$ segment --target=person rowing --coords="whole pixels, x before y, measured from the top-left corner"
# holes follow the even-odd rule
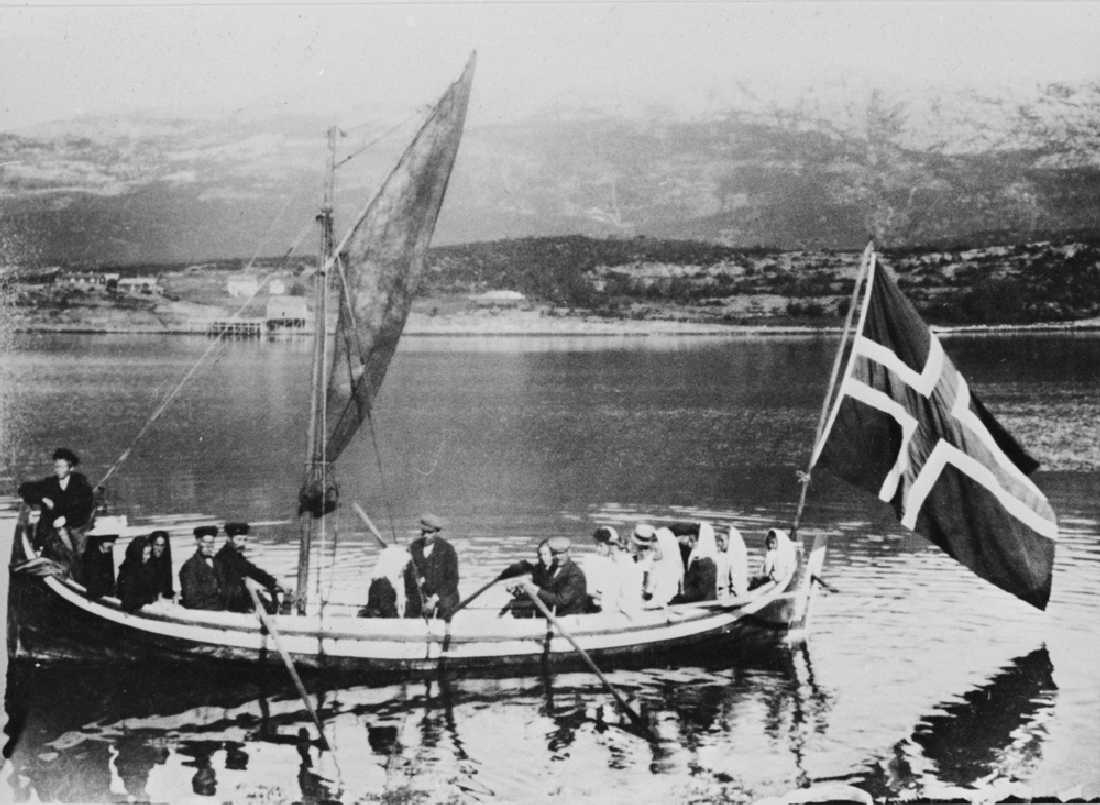
[[[457,606],[460,599],[458,588],[459,577],[457,553],[452,545],[440,535],[444,527],[443,521],[433,514],[425,513],[419,518],[420,536],[409,545],[411,560],[405,571],[405,618],[432,617],[446,620]]]
[[[547,543],[553,558],[552,570],[548,579],[541,586],[535,583],[533,579],[524,579],[519,583],[530,594],[538,598],[553,614],[560,616],[586,613],[589,607],[589,602],[585,574],[569,555],[571,540],[565,536],[550,537]]]

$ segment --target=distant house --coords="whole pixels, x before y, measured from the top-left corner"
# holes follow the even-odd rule
[[[116,288],[121,275],[117,272],[85,271],[68,271],[61,274],[60,281],[65,285],[86,290],[111,286]]]
[[[257,277],[250,275],[239,274],[231,276],[227,279],[226,286],[227,293],[231,296],[240,297],[238,296],[250,297],[257,293],[259,289],[259,281]]]
[[[507,290],[493,290],[478,294],[472,294],[467,297],[469,301],[480,307],[487,307],[506,308],[517,307],[525,301],[525,295],[519,292]]]
[[[159,292],[159,288],[157,278],[152,276],[139,277],[120,277],[117,281],[117,287],[120,292],[129,293],[134,293],[151,294]]]
[[[284,328],[304,328],[309,320],[305,297],[285,295],[273,295],[268,299],[266,314],[266,321],[269,329]]]

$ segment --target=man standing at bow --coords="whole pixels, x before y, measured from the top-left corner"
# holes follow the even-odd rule
[[[409,551],[412,560],[406,568],[405,587],[406,601],[405,618],[431,617],[446,619],[459,603],[458,581],[459,577],[457,555],[453,546],[439,535],[444,526],[441,519],[432,514],[426,513],[420,517],[420,536],[410,544]]]

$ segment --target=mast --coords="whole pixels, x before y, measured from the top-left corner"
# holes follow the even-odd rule
[[[334,200],[336,139],[339,131],[335,126],[327,130],[328,154],[325,175],[323,203],[316,219],[320,227],[320,248],[318,269],[314,277],[314,337],[311,379],[311,398],[307,442],[306,469],[307,487],[321,497],[320,512],[316,527],[317,534],[323,541],[325,504],[329,485],[329,462],[325,453],[326,431],[323,420],[326,410],[326,394],[328,273],[333,261],[334,247]],[[296,586],[298,612],[304,614],[307,608],[310,556],[314,527],[311,514],[306,511],[300,537],[299,556]]]

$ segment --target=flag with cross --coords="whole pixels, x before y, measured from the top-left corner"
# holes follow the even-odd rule
[[[836,475],[892,504],[901,524],[925,536],[979,576],[1043,610],[1049,601],[1057,523],[1048,501],[1028,476],[1039,466],[985,408],[890,274],[872,255],[858,321],[845,372],[811,463],[828,467]]]

